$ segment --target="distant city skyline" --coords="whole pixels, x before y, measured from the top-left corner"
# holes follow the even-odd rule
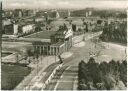
[[[103,9],[112,8],[127,8],[128,2],[127,0],[3,0],[3,8],[6,9],[14,9],[18,8],[25,9],[23,8],[34,9],[50,9],[54,8],[69,9],[77,9],[75,8],[80,9],[89,7],[96,8],[105,8]]]

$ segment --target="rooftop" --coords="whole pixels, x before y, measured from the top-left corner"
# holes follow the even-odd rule
[[[13,23],[9,20],[3,20],[3,25],[6,26],[4,25],[9,25]]]
[[[65,43],[63,42],[57,42],[57,43],[50,45],[53,46],[60,46]]]
[[[50,45],[52,43],[46,42],[36,41],[31,44],[35,45]]]

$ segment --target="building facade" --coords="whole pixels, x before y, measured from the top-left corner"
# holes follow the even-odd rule
[[[20,17],[20,19],[23,15],[23,13],[22,9],[15,9],[13,12],[13,17]]]
[[[34,24],[32,24],[28,25],[22,26],[22,29],[23,33],[28,33],[32,31],[34,31]]]
[[[33,24],[18,24],[18,33],[21,34],[27,34],[31,32],[34,32],[35,30],[35,25]]]
[[[61,28],[63,29],[59,29],[58,32],[57,30],[55,34],[51,35],[50,40],[52,41],[50,42],[34,42],[33,44],[35,52],[38,52],[39,54],[48,55],[60,55],[64,52],[69,50],[72,46],[72,42],[73,32],[71,28],[66,28],[68,29]]]
[[[8,20],[3,20],[3,34],[9,35],[13,35],[14,33],[14,24],[9,20],[11,19],[6,19]]]

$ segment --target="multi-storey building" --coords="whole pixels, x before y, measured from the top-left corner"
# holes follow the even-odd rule
[[[22,17],[23,16],[23,12],[22,9],[15,9],[13,12],[14,17]]]
[[[11,22],[11,20],[7,19],[9,20],[3,20],[3,34],[10,35],[14,35],[18,33],[18,25]]]

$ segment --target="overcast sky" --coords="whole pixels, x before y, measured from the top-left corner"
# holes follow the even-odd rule
[[[14,8],[12,9],[19,8],[40,8],[44,9],[49,8],[84,8],[89,7],[104,8],[127,8],[128,2],[127,4],[128,0],[3,0],[3,7],[7,9],[8,8]]]

